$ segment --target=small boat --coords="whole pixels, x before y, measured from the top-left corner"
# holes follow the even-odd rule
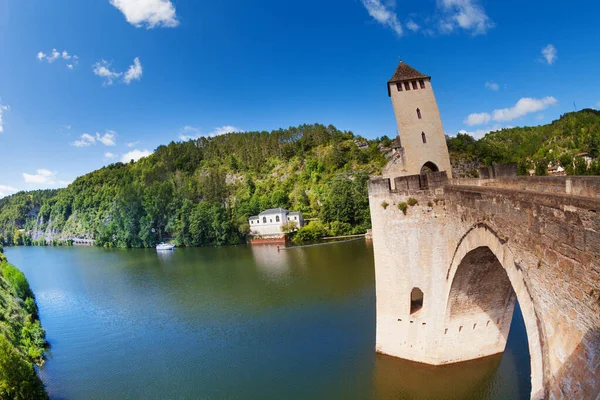
[[[156,250],[173,250],[175,247],[175,245],[169,244],[161,243],[156,245]]]

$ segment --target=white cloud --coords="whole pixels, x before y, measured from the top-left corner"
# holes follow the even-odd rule
[[[140,141],[135,141],[137,142],[132,142],[126,143],[126,146],[130,148],[135,147],[138,143],[139,145]]]
[[[491,132],[498,131],[505,128],[511,128],[509,127],[503,127],[499,125],[493,125],[495,126],[479,129],[472,131],[460,130],[459,133],[463,134],[467,134],[475,138],[475,139],[479,139],[483,137],[487,134]]]
[[[176,14],[176,10],[171,1],[167,0],[110,0],[110,4],[114,6],[124,14],[128,22],[136,27],[146,26],[146,28],[151,29],[157,27],[176,27],[179,23]]]
[[[363,4],[367,10],[370,16],[374,19],[379,23],[390,28],[400,37],[403,33],[403,29],[394,10],[389,6],[384,5],[380,0],[361,0]]]
[[[0,198],[5,197],[18,191],[19,190],[15,188],[7,185],[4,185],[0,184]]]
[[[541,52],[546,61],[549,65],[553,64],[554,62],[557,58],[557,50],[552,44],[548,44],[547,46],[543,48]]]
[[[40,50],[36,56],[39,61],[47,61],[48,63],[52,63],[57,60],[62,59],[70,62],[66,65],[68,69],[73,69],[78,63],[79,58],[75,55],[70,55],[67,50],[59,51],[56,49],[52,49],[50,56]]]
[[[105,60],[100,60],[102,61],[96,62],[93,66],[93,73],[98,76],[104,78],[103,85],[112,85],[114,80],[123,74],[115,71],[111,71],[110,68],[111,64]]]
[[[412,30],[410,31],[415,32],[419,30],[420,28],[420,27],[415,21],[411,20],[409,20],[406,24],[407,29]]]
[[[4,132],[3,123],[3,115],[4,111],[6,111],[10,110],[10,106],[0,104],[0,133],[2,133]]]
[[[244,132],[244,130],[228,125],[220,127],[215,128],[211,133],[205,134],[201,133],[200,129],[192,126],[187,125],[182,128],[179,138],[184,141],[186,141],[193,139],[197,139],[200,137],[213,137],[229,133],[238,132]]]
[[[56,183],[56,172],[45,169],[37,169],[35,174],[22,173],[24,179],[26,183],[43,184],[52,185]]]
[[[150,156],[152,152],[148,150],[141,150],[135,149],[123,155],[120,161],[124,163],[128,163],[132,160],[135,162],[142,158]]]
[[[134,58],[134,64],[130,66],[128,70],[124,73],[111,70],[111,63],[103,59],[103,60],[96,62],[93,66],[93,70],[94,74],[103,78],[104,78],[103,86],[108,86],[113,84],[115,80],[123,77],[122,81],[126,84],[130,84],[131,80],[140,80],[142,75],[142,66],[138,57]]]
[[[521,98],[512,108],[498,109],[493,111],[492,115],[492,119],[499,122],[506,121],[510,121],[528,114],[543,110],[558,103],[555,97],[549,96],[541,99],[527,98]]]
[[[54,62],[56,59],[60,58],[60,52],[59,52],[55,49],[53,49],[52,52],[51,56],[47,57],[47,61],[50,63]]]
[[[596,102],[596,108],[600,109],[600,100],[597,104]],[[0,127],[1,129],[1,124],[0,123]],[[1,130],[0,131],[1,133]]]
[[[494,23],[490,20],[482,6],[476,3],[476,0],[438,0],[438,6],[444,15],[439,23],[442,33],[449,33],[459,28],[469,31],[474,35],[485,34],[490,29],[494,27]]]
[[[491,120],[492,116],[488,113],[473,113],[468,115],[466,119],[465,118],[464,123],[470,126],[477,125],[487,124]]]
[[[73,146],[78,147],[88,147],[94,145],[98,142],[103,144],[106,146],[115,146],[116,142],[115,140],[117,133],[108,129],[103,135],[96,133],[95,136],[85,133],[80,136],[80,139],[72,143]]]
[[[100,142],[106,146],[115,146],[116,144],[115,139],[116,135],[116,131],[107,130],[104,135],[100,135],[99,133],[96,133],[96,139],[99,143]]]
[[[485,85],[486,88],[491,90],[494,91],[498,91],[499,89],[499,84],[498,84],[494,82],[486,82]]]
[[[72,145],[76,147],[87,147],[96,143],[96,138],[89,134],[85,133],[80,136],[80,140],[75,141]]]
[[[125,74],[124,77],[124,82],[129,85],[132,80],[140,80],[142,75],[142,67],[140,61],[138,57],[137,56],[134,60],[134,64],[130,66],[128,70]]]
[[[466,124],[470,126],[477,125],[482,125],[491,121],[500,122],[512,121],[513,120],[524,116],[528,114],[538,112],[558,103],[558,102],[552,95],[541,99],[527,98],[521,98],[513,107],[501,109],[495,109],[491,114],[487,113],[473,113],[468,115],[464,122]]]
[[[106,152],[104,155],[105,158],[109,159],[113,159],[118,157],[118,155],[110,152]]]

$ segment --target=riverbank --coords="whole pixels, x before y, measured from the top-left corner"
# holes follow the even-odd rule
[[[37,375],[34,365],[42,366],[46,358],[45,353],[48,345],[45,339],[45,332],[41,325],[38,315],[38,309],[35,298],[27,280],[22,272],[8,262],[0,247],[0,314],[0,367],[0,399],[47,399],[48,395],[41,380]]]

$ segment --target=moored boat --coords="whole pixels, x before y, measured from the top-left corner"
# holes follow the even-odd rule
[[[173,250],[175,247],[176,246],[171,244],[159,243],[161,244],[157,244],[156,247],[157,250]]]

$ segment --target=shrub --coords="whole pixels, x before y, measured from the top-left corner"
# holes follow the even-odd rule
[[[3,262],[0,266],[4,278],[10,286],[13,293],[18,297],[24,300],[28,297],[34,297],[28,282],[23,273],[13,266],[7,263],[8,262]]]
[[[353,226],[348,223],[337,221],[333,221],[330,225],[329,233],[333,236],[341,236],[353,234]]]
[[[398,202],[398,207],[403,213],[405,215],[407,214],[407,210],[408,206],[406,202],[400,202],[399,204]]]
[[[25,360],[13,346],[5,336],[0,334],[0,399],[47,399],[48,397],[43,384],[37,375],[32,365]]]
[[[316,240],[327,235],[327,232],[323,224],[318,221],[310,223],[299,230],[294,238],[294,243],[303,243]]]
[[[296,231],[298,228],[298,224],[294,221],[289,221],[287,222],[281,226],[281,231],[285,233],[288,233]]]
[[[413,206],[417,205],[418,203],[418,201],[414,198],[410,197],[407,201],[407,204],[412,207]]]
[[[385,201],[384,200],[381,204],[381,205],[385,211],[386,208],[387,210],[387,208],[389,204]]]

